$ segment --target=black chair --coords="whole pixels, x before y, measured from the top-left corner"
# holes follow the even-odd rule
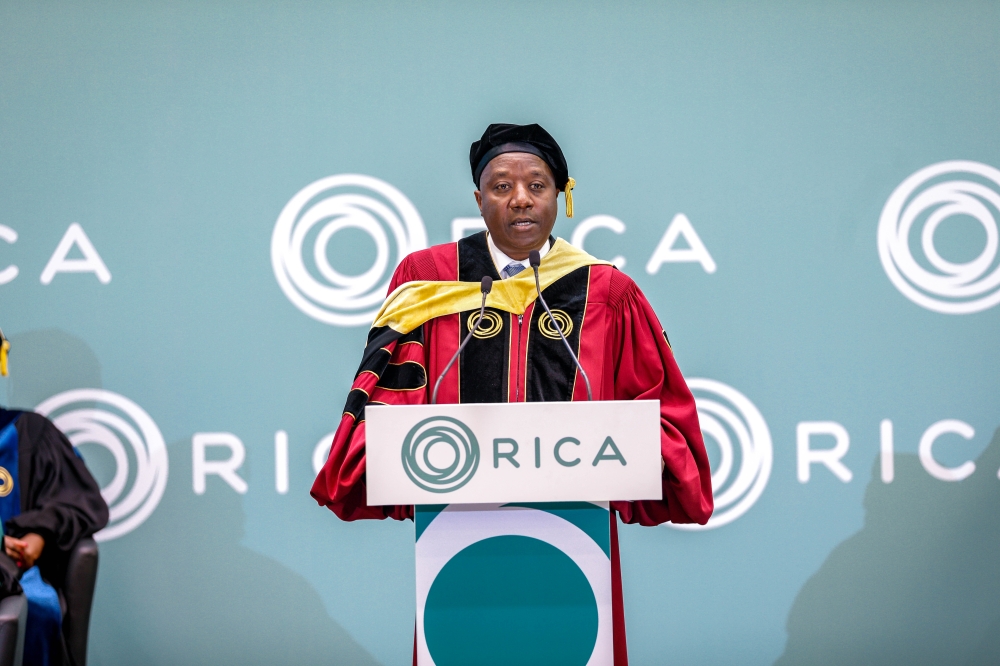
[[[21,666],[23,657],[24,640],[28,606],[27,600],[18,583],[20,572],[15,562],[4,553],[0,547],[0,588],[8,595],[0,599],[0,666]]]
[[[6,597],[0,601],[0,666],[22,666],[25,629],[28,605],[24,594],[17,594]]]
[[[94,539],[88,538],[80,541],[70,554],[67,564],[65,583],[58,593],[63,618],[62,627],[65,644],[72,666],[86,666],[90,617],[98,566],[98,548]],[[28,604],[24,594],[16,594],[0,599],[0,666],[22,666],[25,629],[27,618]],[[8,559],[0,564],[13,567],[16,576],[16,566]]]
[[[86,666],[90,618],[98,567],[98,545],[92,538],[81,539],[71,553],[68,561],[64,586],[58,590],[63,616],[63,634],[71,662],[75,666]]]

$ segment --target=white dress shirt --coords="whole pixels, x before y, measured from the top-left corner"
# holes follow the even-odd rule
[[[490,251],[498,274],[504,279],[506,279],[503,271],[510,263],[518,263],[526,268],[530,269],[530,265],[528,259],[520,260],[515,260],[511,258],[499,249],[494,243],[490,234],[488,232],[487,236],[488,246]],[[550,248],[551,241],[547,239],[545,243],[539,251],[540,257],[543,258],[547,253]]]

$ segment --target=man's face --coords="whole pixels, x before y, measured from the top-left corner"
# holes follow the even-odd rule
[[[550,168],[541,158],[529,153],[512,152],[499,155],[488,163],[480,177],[480,189],[475,192],[476,199],[492,239],[498,248],[513,259],[520,260],[526,259],[530,251],[540,249],[551,234],[558,212],[557,198],[558,194]]]

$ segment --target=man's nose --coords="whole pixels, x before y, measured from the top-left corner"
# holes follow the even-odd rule
[[[520,184],[516,184],[510,202],[511,207],[516,208],[529,208],[533,206],[533,201],[526,185]]]

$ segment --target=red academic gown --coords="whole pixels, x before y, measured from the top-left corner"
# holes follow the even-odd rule
[[[591,380],[594,400],[660,400],[662,454],[664,461],[662,501],[611,502],[611,551],[615,666],[628,665],[616,515],[624,522],[652,526],[667,522],[705,524],[713,511],[711,475],[693,398],[676,364],[665,333],[648,301],[633,280],[610,265],[589,265],[575,270],[542,290],[556,318],[560,309],[573,324],[568,338]],[[367,506],[364,408],[366,404],[428,404],[432,387],[478,314],[478,310],[432,318],[414,331],[383,344],[385,331],[374,327],[369,335],[369,344],[350,393],[328,459],[313,485],[311,496],[346,521],[361,519],[413,519],[413,506]],[[587,400],[586,389],[560,339],[539,334],[546,326],[543,308],[532,305],[520,316],[496,309],[485,327],[489,337],[471,339],[458,364],[442,382],[438,403]],[[483,232],[457,242],[436,246],[408,255],[396,269],[389,292],[410,281],[465,281],[478,283],[484,274],[499,279]]]

